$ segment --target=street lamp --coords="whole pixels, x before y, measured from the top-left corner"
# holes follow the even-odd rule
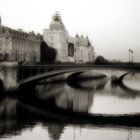
[[[133,49],[132,51],[132,64],[133,62]]]
[[[129,47],[129,64],[131,62],[132,64],[133,60],[133,49],[132,51]]]

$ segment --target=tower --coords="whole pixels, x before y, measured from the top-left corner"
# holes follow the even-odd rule
[[[50,24],[49,29],[44,29],[43,36],[44,41],[49,45],[47,46],[49,46],[55,49],[57,53],[56,60],[57,61],[63,62],[67,62],[68,60],[68,32],[67,32],[63,23],[60,15],[59,12],[57,12],[52,16],[52,20]]]

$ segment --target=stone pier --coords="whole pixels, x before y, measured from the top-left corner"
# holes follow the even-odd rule
[[[1,84],[0,90],[4,89],[5,90],[11,90],[16,88],[18,83],[18,64],[15,62],[1,62],[0,65],[0,84],[1,82],[0,86]]]

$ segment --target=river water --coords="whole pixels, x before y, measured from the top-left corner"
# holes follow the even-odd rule
[[[126,76],[121,84],[111,83],[110,78],[102,76],[99,74],[91,71],[85,74],[83,73],[77,78],[66,80],[65,75],[60,76],[47,79],[41,81],[35,85],[29,85],[18,91],[7,93],[3,96],[0,97],[0,139],[3,140],[71,140],[108,140],[139,140],[140,138],[140,79],[140,74],[137,73],[129,74]]]

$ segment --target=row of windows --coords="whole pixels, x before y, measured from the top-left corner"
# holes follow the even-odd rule
[[[30,51],[39,51],[41,49],[37,46],[38,47],[34,47],[36,46],[32,47],[22,45],[18,46],[19,45],[13,45],[13,48],[11,48],[15,51],[27,51],[25,52]]]
[[[30,62],[28,61],[32,62],[39,61],[39,56],[38,55],[28,56],[25,54],[10,54],[12,55],[8,54],[0,54],[0,61],[26,61]]]

